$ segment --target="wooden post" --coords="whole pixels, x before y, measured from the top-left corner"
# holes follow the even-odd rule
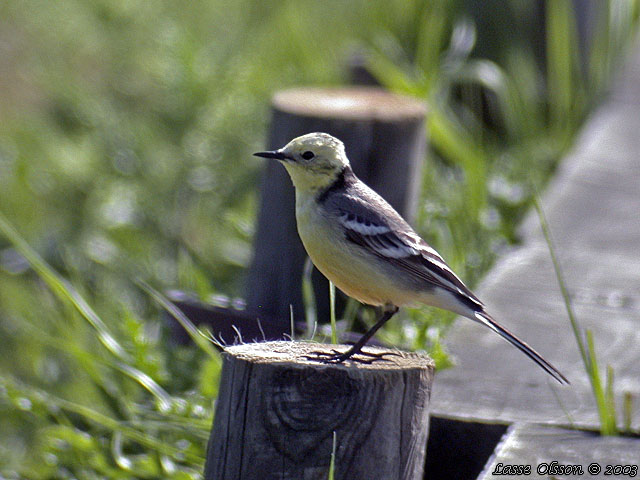
[[[337,89],[317,88],[300,88],[278,92],[272,99],[273,119],[267,149],[279,148],[297,136],[316,131],[326,132],[339,138],[345,143],[347,154],[357,175],[379,193],[410,221],[415,211],[420,181],[420,169],[426,148],[425,105],[418,100],[393,94],[376,87],[350,87]],[[259,317],[264,322],[277,322],[284,333],[290,331],[290,305],[297,321],[303,320],[302,283],[302,272],[306,254],[297,234],[294,210],[294,192],[289,178],[282,166],[273,161],[265,164],[261,193],[261,204],[254,246],[254,257],[249,273],[246,298],[248,312]],[[318,319],[328,318],[327,282],[318,274],[315,280]]]
[[[226,350],[212,433],[209,443],[205,471],[205,480],[327,479],[333,444],[333,432],[336,432],[335,479],[384,479],[421,480],[424,466],[429,415],[428,408],[434,371],[434,362],[425,355],[365,347],[368,352],[385,352],[394,354],[370,364],[325,365],[305,358],[317,350],[328,351],[335,346],[301,342],[270,342],[233,346]]]

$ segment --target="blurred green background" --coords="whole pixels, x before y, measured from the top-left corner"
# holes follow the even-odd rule
[[[431,144],[425,167],[416,228],[471,285],[478,280],[500,252],[517,242],[516,226],[531,202],[532,185],[544,185],[562,154],[569,148],[582,121],[601,96],[630,44],[638,22],[638,0],[572,2],[567,0],[480,2],[470,0],[240,1],[10,0],[0,4],[0,478],[200,478],[221,360],[209,346],[185,347],[171,343],[158,303],[135,279],[143,280],[159,291],[176,288],[196,293],[202,300],[239,297],[250,258],[260,165],[250,154],[263,148],[269,121],[269,98],[274,91],[293,85],[337,85],[349,82],[346,66],[353,52],[363,53],[375,78],[391,90],[423,98],[429,105],[428,134]],[[452,317],[427,309],[413,310],[384,330],[385,339],[405,348],[426,349],[444,366],[447,359],[438,342]]]

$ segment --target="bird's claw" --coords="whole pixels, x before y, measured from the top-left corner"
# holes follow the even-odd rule
[[[339,364],[349,360],[353,361],[355,363],[368,364],[372,364],[377,361],[392,361],[388,359],[384,356],[399,356],[399,354],[394,352],[385,352],[375,353],[363,351],[355,352],[351,353],[349,349],[345,352],[341,352],[333,348],[331,352],[323,351],[314,351],[310,353],[313,355],[305,355],[304,358],[313,361],[319,361],[326,364]]]

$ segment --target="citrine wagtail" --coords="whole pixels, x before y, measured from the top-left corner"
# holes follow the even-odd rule
[[[396,313],[399,307],[421,303],[451,311],[485,325],[500,335],[523,352],[560,383],[568,383],[567,379],[551,364],[527,344],[496,322],[485,310],[485,306],[464,284],[442,259],[383,198],[356,177],[352,170],[341,141],[325,133],[311,133],[294,139],[281,149],[255,153],[256,156],[279,160],[287,170],[295,187],[296,216],[298,232],[307,252],[315,266],[343,292],[365,304],[383,307],[383,314],[374,326],[346,352],[333,355],[329,361],[340,363],[357,354],[378,329]]]

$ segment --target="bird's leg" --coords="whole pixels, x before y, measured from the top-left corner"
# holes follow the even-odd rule
[[[327,356],[322,361],[326,363],[341,363],[357,354],[361,354],[368,357],[372,357],[372,361],[364,361],[364,363],[370,363],[376,359],[382,358],[386,353],[376,354],[361,351],[364,346],[383,325],[397,313],[398,307],[394,305],[386,308],[379,320],[353,345],[346,352],[342,353],[335,351],[331,354],[316,352],[319,356]]]

